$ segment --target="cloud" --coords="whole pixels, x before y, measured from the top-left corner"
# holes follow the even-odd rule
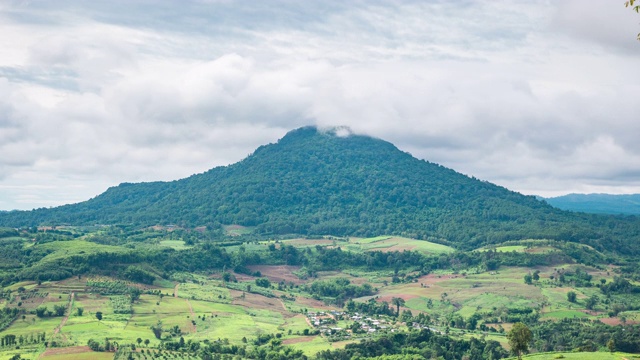
[[[556,3],[556,11],[551,22],[552,29],[561,31],[575,39],[597,44],[605,48],[636,55],[640,54],[640,48],[637,43],[636,36],[640,30],[638,14],[625,7],[623,3],[615,4],[608,2],[593,2],[587,3],[577,0],[569,0]]]
[[[415,155],[525,193],[553,194],[600,189],[611,192],[640,191],[640,175],[630,169],[640,168],[640,146],[635,137],[640,131],[640,104],[629,99],[640,90],[640,74],[630,70],[638,60],[640,45],[622,38],[635,38],[637,21],[623,5],[537,2],[517,3],[509,1],[454,3],[437,1],[292,3],[288,2],[249,3],[230,1],[172,3],[132,2],[124,13],[117,3],[93,3],[69,1],[52,5],[46,2],[14,3],[0,8],[0,45],[5,49],[0,64],[0,187],[1,209],[47,206],[86,199],[117,183],[175,179],[243,159],[259,145],[275,141],[290,129],[310,124],[327,127],[345,124],[358,133],[384,138]]]

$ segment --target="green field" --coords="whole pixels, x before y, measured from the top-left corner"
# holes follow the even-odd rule
[[[424,240],[419,240],[401,237],[383,236],[368,238],[350,238],[348,244],[344,245],[342,243],[338,243],[338,245],[352,251],[398,251],[411,250],[429,254],[451,253],[455,250],[448,246],[435,243]]]
[[[189,248],[191,248],[191,246],[186,245],[184,241],[182,240],[163,240],[159,242],[159,246],[163,246],[172,248],[176,250],[181,250]]]
[[[165,331],[176,327],[186,340],[197,341],[216,339],[227,339],[231,344],[242,345],[244,341],[260,334],[284,333],[286,338],[296,338],[305,330],[310,328],[303,315],[289,312],[278,299],[269,298],[256,294],[247,294],[225,288],[221,281],[195,276],[196,282],[183,282],[170,289],[163,287],[151,287],[150,290],[158,289],[163,294],[172,292],[167,296],[144,294],[130,306],[131,314],[115,312],[119,309],[126,309],[125,297],[121,295],[102,295],[86,292],[75,292],[74,302],[69,305],[67,289],[83,290],[88,280],[97,281],[92,278],[58,282],[47,282],[40,285],[29,283],[15,284],[40,291],[47,296],[34,298],[36,302],[23,304],[26,310],[46,305],[49,309],[59,305],[69,306],[67,312],[68,317],[50,317],[40,318],[33,315],[26,315],[25,319],[15,321],[11,326],[0,333],[26,337],[35,333],[46,333],[47,338],[65,346],[85,346],[90,339],[107,339],[120,343],[134,343],[138,337],[149,342],[149,346],[154,347],[160,344],[150,329],[160,321]],[[332,348],[329,343],[319,337],[308,343],[301,342],[295,346],[311,353]],[[76,353],[72,354],[48,355],[43,358],[60,359],[64,358],[77,359],[91,358],[91,354]],[[36,358],[45,348],[41,346],[37,349],[24,349],[22,358]],[[12,356],[15,352],[5,351],[0,358]],[[102,353],[97,358],[111,358],[112,354]],[[85,309],[81,317],[76,314],[78,308]],[[96,318],[96,312],[103,312],[102,320]],[[103,277],[99,281],[108,282],[108,278]],[[286,335],[288,330],[292,331],[291,335]],[[174,297],[174,289],[179,297]]]

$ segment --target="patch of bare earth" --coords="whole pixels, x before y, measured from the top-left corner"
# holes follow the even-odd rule
[[[416,249],[417,247],[416,246],[404,245],[402,246],[396,245],[384,248],[373,248],[366,251],[370,251],[391,252],[402,251],[411,251]]]
[[[233,299],[232,304],[234,305],[238,305],[252,309],[262,309],[266,310],[275,311],[284,314],[290,314],[283,307],[281,302],[275,298],[270,298],[257,294],[249,293],[245,292],[243,297],[243,292],[235,290],[230,290],[230,293]]]
[[[313,299],[301,297],[297,297],[299,298],[296,298],[296,304],[303,307],[312,308],[322,310],[339,310],[335,307],[329,306],[325,304],[321,301]]]
[[[255,280],[256,278],[256,277],[244,274],[241,274],[235,273],[236,280],[240,282],[245,282],[249,281],[250,282]]]
[[[599,319],[602,323],[613,326],[619,325],[623,324],[621,320],[619,318],[615,317],[612,318],[608,317],[606,318],[601,318]],[[637,321],[631,321],[627,320],[624,324],[630,325],[640,323]]]
[[[543,254],[554,250],[554,248],[550,247],[534,247],[532,248],[527,248],[523,251],[526,253],[533,254]]]
[[[282,281],[286,283],[302,284],[305,282],[297,277],[293,272],[298,270],[302,267],[298,266],[278,265],[279,266],[263,265],[253,265],[248,267],[252,272],[259,271],[263,276],[268,278],[272,282],[278,283]]]
[[[288,345],[300,343],[313,341],[315,338],[315,336],[306,336],[304,337],[300,337],[287,339],[283,340],[282,344],[284,345]]]
[[[384,295],[377,297],[377,301],[381,302],[385,301],[389,303],[391,303],[392,299],[395,298],[401,298],[406,301],[407,300],[418,297],[417,295],[409,294],[396,294],[392,295]]]
[[[91,352],[92,350],[87,346],[74,346],[76,347],[53,348],[47,348],[47,350],[40,356],[42,357],[59,355],[76,354]]]

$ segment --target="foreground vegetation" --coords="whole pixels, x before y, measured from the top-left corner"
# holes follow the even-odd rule
[[[548,240],[527,240],[480,248],[470,252],[461,252],[442,244],[402,237],[349,238],[343,237],[275,238],[256,235],[251,228],[228,226],[225,235],[175,226],[146,228],[109,226],[8,229],[2,230],[0,326],[0,358],[52,359],[63,358],[174,358],[178,359],[217,358],[293,359],[311,357],[324,359],[375,358],[395,358],[494,359],[509,356],[508,335],[516,322],[525,325],[533,335],[526,348],[535,353],[557,352],[570,359],[576,351],[607,356],[611,350],[640,354],[639,289],[630,260],[608,253],[601,253],[591,247]]]

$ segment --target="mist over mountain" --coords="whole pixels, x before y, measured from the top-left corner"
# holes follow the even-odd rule
[[[496,185],[463,175],[440,165],[415,158],[383,140],[354,134],[344,128],[323,129],[305,127],[291,131],[276,143],[262,146],[243,161],[171,182],[123,183],[86,202],[49,209],[0,213],[0,225],[17,227],[44,224],[129,224],[143,226],[162,224],[174,224],[187,227],[207,226],[213,230],[227,223],[253,227],[258,234],[321,234],[367,236],[390,234],[433,239],[462,248],[469,248],[511,240],[535,238],[554,239],[588,244],[603,250],[639,252],[640,222],[634,219],[563,212],[532,196],[525,196]]]
[[[560,209],[565,210],[579,212],[605,214],[617,214],[640,215],[640,194],[619,195],[605,194],[569,194],[567,195],[543,199],[549,204]]]

